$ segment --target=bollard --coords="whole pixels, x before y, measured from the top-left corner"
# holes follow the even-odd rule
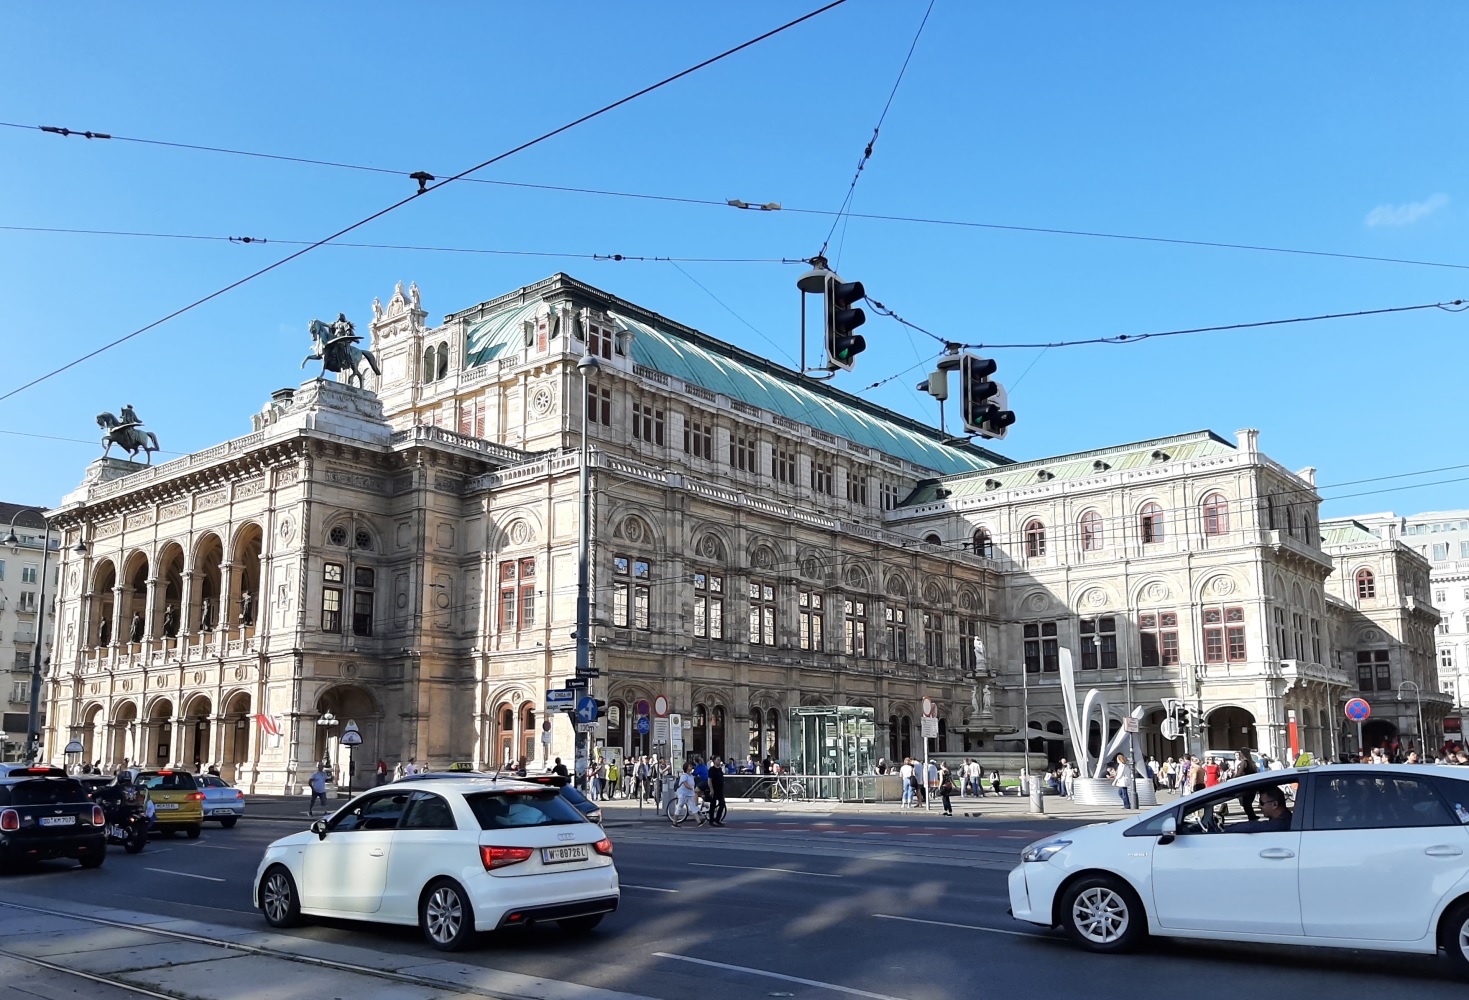
[[[1030,812],[1040,814],[1044,814],[1044,783],[1038,776],[1032,775],[1029,778]]]

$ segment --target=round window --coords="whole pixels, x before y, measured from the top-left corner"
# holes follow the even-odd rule
[[[345,546],[347,542],[347,529],[339,524],[331,529],[329,535],[329,540],[331,544],[338,546]]]
[[[364,529],[358,529],[355,535],[355,544],[356,548],[369,551],[372,547],[372,541],[370,533]]]

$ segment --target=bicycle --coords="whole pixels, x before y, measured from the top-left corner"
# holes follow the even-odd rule
[[[775,800],[784,798],[794,801],[803,801],[808,797],[804,782],[789,776],[778,776],[772,782],[770,788],[770,799]]]
[[[680,826],[691,817],[695,818],[698,826],[703,826],[710,822],[709,804],[706,799],[700,798],[694,810],[676,798],[670,801],[665,811],[669,820],[674,827]]]

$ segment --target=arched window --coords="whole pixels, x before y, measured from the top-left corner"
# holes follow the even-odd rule
[[[502,704],[497,711],[497,740],[499,751],[499,763],[509,763],[513,762],[514,715],[510,705]]]
[[[609,703],[607,711],[607,743],[609,747],[621,748],[625,746],[624,734],[626,711],[625,705],[619,701],[614,701]]]
[[[896,764],[900,759],[899,746],[899,721],[897,715],[890,715],[888,722],[889,735],[888,760]]]
[[[976,555],[986,558],[993,558],[993,543],[989,532],[983,528],[975,530],[972,539],[973,549]]]
[[[1375,598],[1375,576],[1370,570],[1364,568],[1357,572],[1356,579],[1357,595],[1359,599],[1366,599]]]
[[[429,383],[434,381],[435,373],[437,369],[436,350],[431,346],[425,350],[422,365],[420,371],[420,381],[424,383]]]
[[[448,371],[448,360],[449,356],[448,347],[446,342],[441,342],[437,348],[437,359],[436,380],[446,378]]]
[[[1164,536],[1163,517],[1163,512],[1161,507],[1155,503],[1148,503],[1139,511],[1141,540],[1145,545],[1162,541]]]
[[[1037,518],[1027,523],[1024,529],[1026,551],[1027,557],[1039,557],[1046,555],[1046,530],[1044,524]]]
[[[1290,536],[1294,537],[1296,532],[1296,519],[1294,511],[1294,503],[1286,503],[1287,531]]]
[[[912,721],[911,716],[903,715],[899,723],[899,758],[907,758],[912,756]]]
[[[726,725],[726,712],[722,706],[717,706],[713,709],[710,734],[710,752],[712,757],[724,758],[726,751],[725,741]]]
[[[764,756],[774,759],[778,757],[779,745],[779,713],[777,709],[771,708],[766,713],[765,741]]]
[[[1206,497],[1202,506],[1204,532],[1206,536],[1218,536],[1226,534],[1229,530],[1229,511],[1228,502],[1222,494],[1214,493]]]
[[[938,534],[930,533],[924,537],[924,542],[928,544],[938,546],[942,544],[942,539]]]
[[[1087,511],[1081,517],[1079,523],[1082,551],[1100,551],[1103,546],[1103,526],[1102,519],[1096,511]]]
[[[700,757],[707,757],[708,751],[707,739],[708,735],[708,711],[705,705],[700,704],[695,706],[691,735],[691,742],[686,751],[691,755],[696,755]]]
[[[527,702],[522,705],[521,720],[521,754],[528,762],[534,759],[536,754],[536,742],[538,733],[535,710],[532,703]]]

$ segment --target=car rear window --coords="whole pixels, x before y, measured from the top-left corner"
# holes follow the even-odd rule
[[[560,789],[560,794],[574,806],[578,806],[588,801],[585,796],[572,786],[568,785],[563,785]]]
[[[185,772],[174,772],[167,774],[144,775],[143,779],[145,786],[150,790],[173,791],[193,791],[198,789],[197,782],[192,774]]]
[[[10,806],[25,806],[48,805],[83,802],[87,800],[87,795],[78,782],[72,779],[45,778],[18,782],[8,787]]]
[[[586,822],[583,816],[563,798],[557,789],[546,789],[534,792],[489,792],[466,795],[466,799],[483,830],[497,830],[523,828],[545,825],[561,825]]]

